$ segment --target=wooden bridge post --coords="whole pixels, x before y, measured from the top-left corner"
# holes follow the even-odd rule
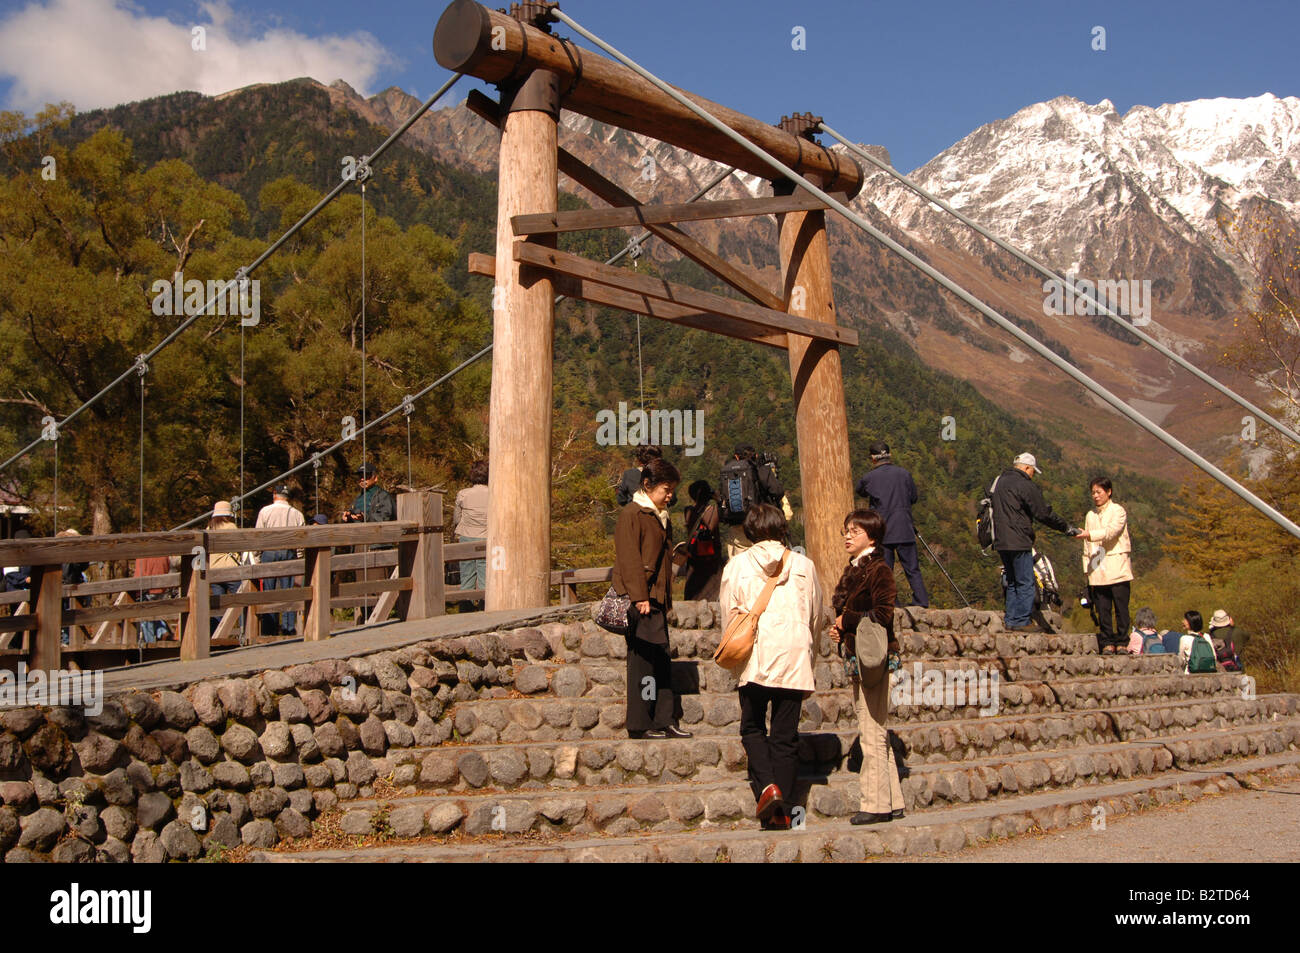
[[[420,527],[416,538],[398,544],[398,576],[412,579],[412,589],[399,593],[396,605],[398,616],[406,621],[430,618],[445,613],[445,575],[443,555],[443,494],[436,492],[421,491],[397,496],[397,521],[414,522]]]
[[[180,659],[185,661],[208,658],[210,654],[211,619],[210,612],[210,587],[207,578],[206,560],[209,552],[207,534],[203,534],[204,569],[197,569],[194,565],[194,557],[187,554],[181,556],[180,571],[180,592],[188,601],[188,605],[181,615],[181,632]]]
[[[791,333],[787,339],[795,407],[806,546],[827,595],[833,588],[846,561],[842,538],[842,521],[853,506],[852,482],[842,370],[838,348],[829,342]],[[831,324],[837,323],[823,210],[778,215],[784,298],[790,313]],[[778,195],[793,192],[792,183],[778,183],[774,188]]]
[[[489,445],[491,457],[487,539],[486,610],[542,607],[549,603],[550,555],[550,513],[554,290],[549,272],[514,261],[512,216],[557,211],[557,121],[559,109],[557,77],[552,72],[536,69],[503,96],[494,300],[494,342],[490,405]]]
[[[330,638],[332,625],[331,600],[333,594],[331,564],[332,546],[305,546],[304,551],[304,564],[303,585],[311,588],[311,595],[303,605],[299,630],[304,641],[320,641]]]
[[[31,670],[53,671],[61,668],[62,595],[63,591],[62,566],[58,564],[32,565],[29,587],[32,612],[36,616],[37,628],[32,632],[29,665]]]

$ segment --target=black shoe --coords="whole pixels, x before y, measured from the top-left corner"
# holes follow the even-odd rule
[[[664,739],[668,737],[667,733],[661,729],[651,729],[643,731],[628,731],[628,737],[634,739]]]
[[[893,819],[893,815],[889,813],[872,813],[859,811],[850,818],[850,824],[859,826],[888,822]]]
[[[904,818],[905,814],[903,809],[896,809],[891,814],[892,819],[899,819]]]
[[[672,738],[689,738],[693,737],[693,733],[683,729],[675,725],[671,725],[662,730],[665,736]]]

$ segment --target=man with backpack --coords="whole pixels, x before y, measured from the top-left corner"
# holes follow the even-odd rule
[[[1046,504],[1041,491],[1033,481],[1033,474],[1042,472],[1032,454],[1022,453],[994,480],[987,493],[988,506],[980,521],[989,523],[991,544],[1001,557],[1006,581],[1006,593],[1004,627],[1007,631],[1031,631],[1035,629],[1031,622],[1036,592],[1033,562],[1034,520],[1071,537],[1082,536],[1083,530],[1072,527]],[[981,524],[980,535],[985,534]]]
[[[879,440],[868,447],[873,468],[861,477],[856,486],[856,494],[867,498],[871,508],[885,520],[882,556],[889,568],[893,569],[895,557],[900,561],[912,592],[912,605],[925,608],[929,605],[928,594],[919,568],[915,529],[911,508],[918,500],[918,491],[911,475],[905,468],[893,463],[889,444]]]
[[[748,548],[750,544],[739,528],[750,508],[761,503],[770,503],[784,509],[787,520],[792,516],[783,486],[770,459],[759,460],[753,445],[738,445],[732,458],[723,465],[720,475],[720,521],[729,527],[726,543],[726,552],[729,559]]]

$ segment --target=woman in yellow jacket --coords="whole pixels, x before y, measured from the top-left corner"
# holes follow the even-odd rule
[[[1112,499],[1113,490],[1111,481],[1103,476],[1091,480],[1090,489],[1095,509],[1087,514],[1084,527],[1083,561],[1099,622],[1099,649],[1104,654],[1115,654],[1123,650],[1128,638],[1130,583],[1133,578],[1130,560],[1131,547],[1126,510]]]

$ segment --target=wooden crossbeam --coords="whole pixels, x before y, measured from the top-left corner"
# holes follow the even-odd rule
[[[765,197],[656,205],[636,205],[603,209],[585,209],[515,216],[510,220],[516,236],[546,234],[597,229],[640,226],[786,213],[801,211],[823,210],[829,207],[815,196],[795,194],[788,196]],[[834,197],[843,202],[848,202],[842,193]]]
[[[514,259],[519,262],[541,267],[559,274],[565,274],[747,323],[759,331],[792,333],[838,345],[857,346],[858,336],[855,330],[786,313],[700,291],[664,280],[593,262],[576,255],[524,241],[514,243]]]
[[[725,260],[691,236],[670,224],[646,224],[647,230],[758,304],[780,311],[786,306],[781,298],[743,270]],[[638,199],[561,147],[557,151],[558,169],[601,200],[615,207],[641,205]],[[466,99],[466,107],[486,121],[499,127],[499,105],[478,90],[472,90]]]
[[[555,291],[568,297],[647,316],[780,349],[787,349],[787,338],[786,332],[774,332],[758,329],[751,324],[624,290],[570,275],[555,273],[552,277]],[[479,252],[469,255],[469,269],[470,273],[495,277],[495,258]]]

